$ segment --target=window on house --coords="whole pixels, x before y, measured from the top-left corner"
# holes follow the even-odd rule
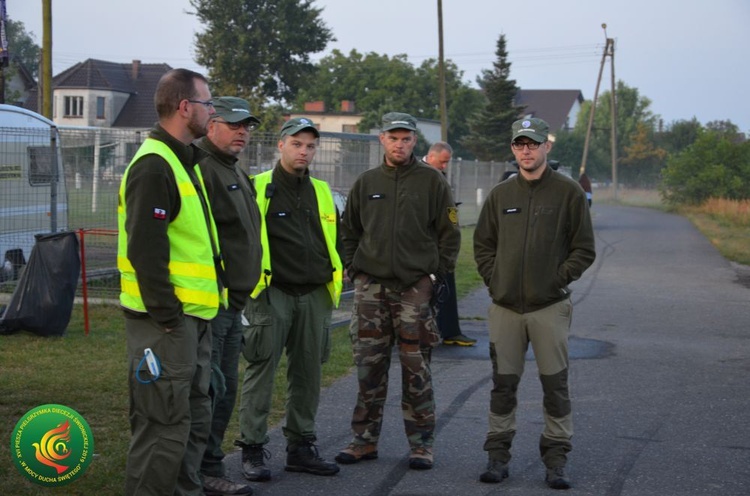
[[[105,98],[103,97],[97,97],[97,119],[104,119],[105,117]]]
[[[345,133],[357,133],[357,125],[348,124],[344,124],[343,126],[342,124],[342,132]]]
[[[79,96],[65,96],[65,102],[64,117],[83,117],[83,97]]]

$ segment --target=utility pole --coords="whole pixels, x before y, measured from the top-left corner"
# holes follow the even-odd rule
[[[442,0],[437,0],[438,12],[439,47],[439,88],[440,110],[441,134],[441,140],[447,143],[448,137],[448,133],[446,93],[445,72],[444,52],[443,41],[443,28],[442,5]]]
[[[617,202],[618,190],[617,150],[617,107],[616,88],[615,73],[614,56],[615,48],[614,39],[607,37],[607,43],[610,48],[609,54],[611,61],[611,148],[612,174],[613,199]],[[606,25],[605,27],[605,37],[606,35]]]
[[[606,42],[602,57],[594,95],[590,111],[588,125],[585,140],[582,161],[579,171],[579,176],[583,176],[585,173],[587,157],[588,153],[593,125],[599,90],[606,58],[611,56],[611,87],[611,112],[612,116],[611,127],[612,155],[612,176],[615,201],[617,198],[617,170],[616,162],[617,150],[616,146],[617,142],[616,125],[616,86],[614,72],[614,39],[606,37],[606,23],[601,24],[605,34]]]
[[[43,14],[43,36],[42,59],[42,70],[41,74],[42,84],[42,101],[41,114],[52,121],[52,25],[52,11],[51,0],[42,0]]]

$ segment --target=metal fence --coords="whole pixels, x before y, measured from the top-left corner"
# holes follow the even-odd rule
[[[78,232],[82,250],[83,279],[88,283],[88,297],[115,299],[120,291],[116,265],[117,198],[120,181],[125,168],[149,131],[101,128],[60,127],[56,143],[51,143],[50,130],[4,128],[0,122],[0,256],[5,255],[4,265],[0,271],[0,293],[12,293],[18,276],[28,258],[36,233],[69,230]],[[345,194],[360,173],[380,163],[383,153],[376,135],[322,133],[318,150],[310,174],[328,182],[333,189]],[[465,225],[475,223],[484,197],[499,180],[509,164],[476,162],[456,160],[451,164],[448,175],[457,201],[462,202],[460,209],[461,223]],[[255,133],[240,158],[240,167],[251,175],[273,167],[278,159],[278,135],[269,133]],[[59,161],[58,174],[53,165]]]

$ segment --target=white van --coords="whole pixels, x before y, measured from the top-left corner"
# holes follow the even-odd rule
[[[17,278],[19,269],[28,258],[35,241],[34,234],[59,232],[67,229],[68,198],[62,164],[60,137],[55,123],[38,114],[16,106],[0,104],[0,281]]]

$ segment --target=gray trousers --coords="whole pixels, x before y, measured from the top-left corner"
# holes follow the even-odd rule
[[[222,449],[222,445],[227,427],[234,409],[238,390],[238,365],[242,346],[243,328],[241,321],[241,311],[230,307],[229,309],[220,308],[217,316],[211,321],[212,347],[211,362],[220,369],[226,389],[223,395],[213,398],[213,410],[211,430],[201,467],[201,473],[211,476],[222,477],[226,474],[223,462],[225,455]],[[218,391],[213,394],[219,395]]]
[[[209,395],[210,372],[211,336],[208,321],[185,316],[184,324],[168,333],[150,317],[139,319],[125,318],[129,367],[128,378],[129,383],[131,439],[127,457],[125,494],[134,496],[203,495],[199,470],[210,429],[211,417],[211,399]],[[161,376],[154,382],[141,383],[151,379],[146,363],[141,361],[145,348],[151,348],[161,363]]]
[[[568,384],[568,339],[572,316],[572,303],[567,299],[533,312],[520,314],[492,303],[489,312],[489,329],[490,351],[493,367],[493,386],[491,397],[488,435],[483,449],[490,452],[490,457],[506,462],[510,460],[510,448],[516,429],[517,388],[524,370],[525,356],[530,342],[532,345],[544,394],[543,407],[545,426],[540,438],[540,454],[547,467],[564,466],[567,460],[566,456],[572,447],[571,440],[573,433],[572,418]]]
[[[291,296],[274,287],[269,287],[255,300],[251,299],[247,307],[246,315],[250,323],[245,329],[243,355],[247,361],[242,384],[239,417],[241,436],[240,445],[257,445],[268,443],[267,422],[272,402],[274,376],[282,353],[285,348],[288,361],[287,370],[287,385],[286,416],[283,431],[289,445],[305,440],[314,440],[316,436],[315,423],[320,394],[322,365],[330,355],[330,331],[332,304],[330,295],[325,285],[303,296]]]

